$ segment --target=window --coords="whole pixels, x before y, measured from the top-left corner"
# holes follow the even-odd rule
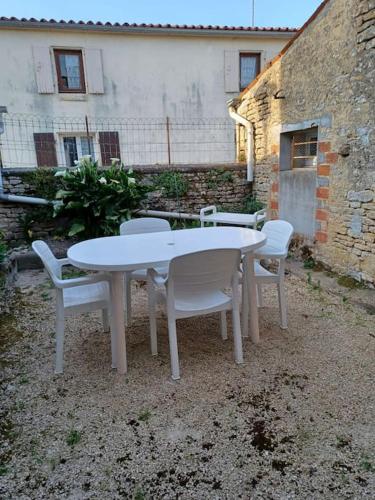
[[[79,137],[70,136],[62,138],[65,158],[65,162],[68,167],[72,167],[75,166],[75,161],[79,160],[82,156],[91,155],[94,160],[94,152],[93,141],[92,137],[83,136]]]
[[[240,89],[243,90],[256,78],[260,71],[260,53],[240,53]]]
[[[82,50],[54,50],[56,66],[58,85],[59,93],[85,93],[86,91],[84,76]]]
[[[316,167],[317,163],[318,139],[318,127],[314,127],[308,129],[285,133],[281,134],[280,143],[280,166],[281,170],[286,170],[296,168]]]

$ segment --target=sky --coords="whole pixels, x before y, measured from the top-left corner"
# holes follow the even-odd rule
[[[252,0],[86,0],[0,0],[0,16],[46,18],[119,22],[189,24],[211,24],[245,26],[251,25],[252,13]],[[297,27],[301,26],[320,4],[322,0],[255,0],[255,25],[260,26],[278,26]]]

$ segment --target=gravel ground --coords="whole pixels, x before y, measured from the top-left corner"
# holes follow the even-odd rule
[[[214,316],[180,321],[178,325],[182,379],[172,383],[170,376],[166,321],[162,316],[159,322],[159,357],[150,357],[145,289],[138,286],[134,292],[134,322],[128,333],[129,374],[121,377],[110,369],[110,335],[102,333],[99,315],[91,314],[69,319],[66,324],[65,375],[53,375],[54,335],[54,307],[53,292],[44,274],[38,270],[21,273],[17,308],[12,315],[0,317],[2,379],[0,493],[1,499],[115,499],[120,498],[245,499],[310,499],[375,498],[374,364],[375,342],[375,317],[347,303],[347,299],[326,292],[293,276],[288,276],[289,331],[279,330],[276,295],[273,289],[265,290],[265,307],[260,312],[261,343],[255,347],[248,339],[244,342],[245,364],[239,367],[234,364],[231,340],[224,342],[220,339],[218,318]]]

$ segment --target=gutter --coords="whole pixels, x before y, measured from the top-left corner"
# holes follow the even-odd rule
[[[254,38],[262,37],[267,38],[290,39],[295,35],[294,31],[249,30],[229,29],[182,28],[166,27],[129,26],[99,25],[91,24],[42,22],[36,21],[32,22],[22,21],[0,21],[0,28],[9,29],[36,30],[52,30],[96,32],[111,33],[115,34],[142,35],[146,34],[151,35],[203,36]]]
[[[231,99],[227,104],[230,117],[236,122],[236,126],[242,125],[246,128],[247,134],[247,182],[253,182],[254,178],[254,132],[252,123],[237,112],[238,99]],[[237,144],[238,142],[238,135],[237,137]],[[237,131],[239,130],[237,127]]]

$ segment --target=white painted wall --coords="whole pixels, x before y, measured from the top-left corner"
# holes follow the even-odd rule
[[[283,33],[279,38],[255,35],[231,37],[215,33],[209,36],[193,36],[145,34],[141,35],[107,32],[103,33],[83,31],[14,29],[0,28],[0,105],[6,105],[10,114],[17,113],[56,116],[122,118],[164,118],[168,115],[172,120],[219,119],[228,119],[226,101],[239,93],[231,74],[231,92],[225,92],[225,52],[234,54],[242,51],[262,52],[262,66],[277,54],[288,40]],[[103,71],[104,94],[59,94],[57,90],[56,74],[52,52],[53,48],[83,49],[87,88],[98,92],[98,82],[94,82],[87,60],[93,54],[92,49],[99,49]],[[43,90],[51,93],[38,93],[36,65],[41,48],[48,48],[50,52],[49,65],[47,69],[47,88]],[[203,154],[192,161],[220,161],[217,151],[207,154]],[[22,166],[35,163],[31,143],[30,152],[23,154]],[[227,132],[213,131],[220,140],[232,141]],[[222,161],[234,161],[234,145],[231,152]],[[2,149],[3,161],[7,167],[7,152]],[[233,72],[239,71],[235,64],[236,58],[232,58]],[[153,162],[153,157],[144,158],[143,164]],[[153,141],[165,141],[163,133]],[[185,157],[181,154],[177,161],[183,161]],[[163,151],[161,163],[166,157]],[[160,161],[156,154],[154,161]],[[127,161],[132,163],[130,156]]]

